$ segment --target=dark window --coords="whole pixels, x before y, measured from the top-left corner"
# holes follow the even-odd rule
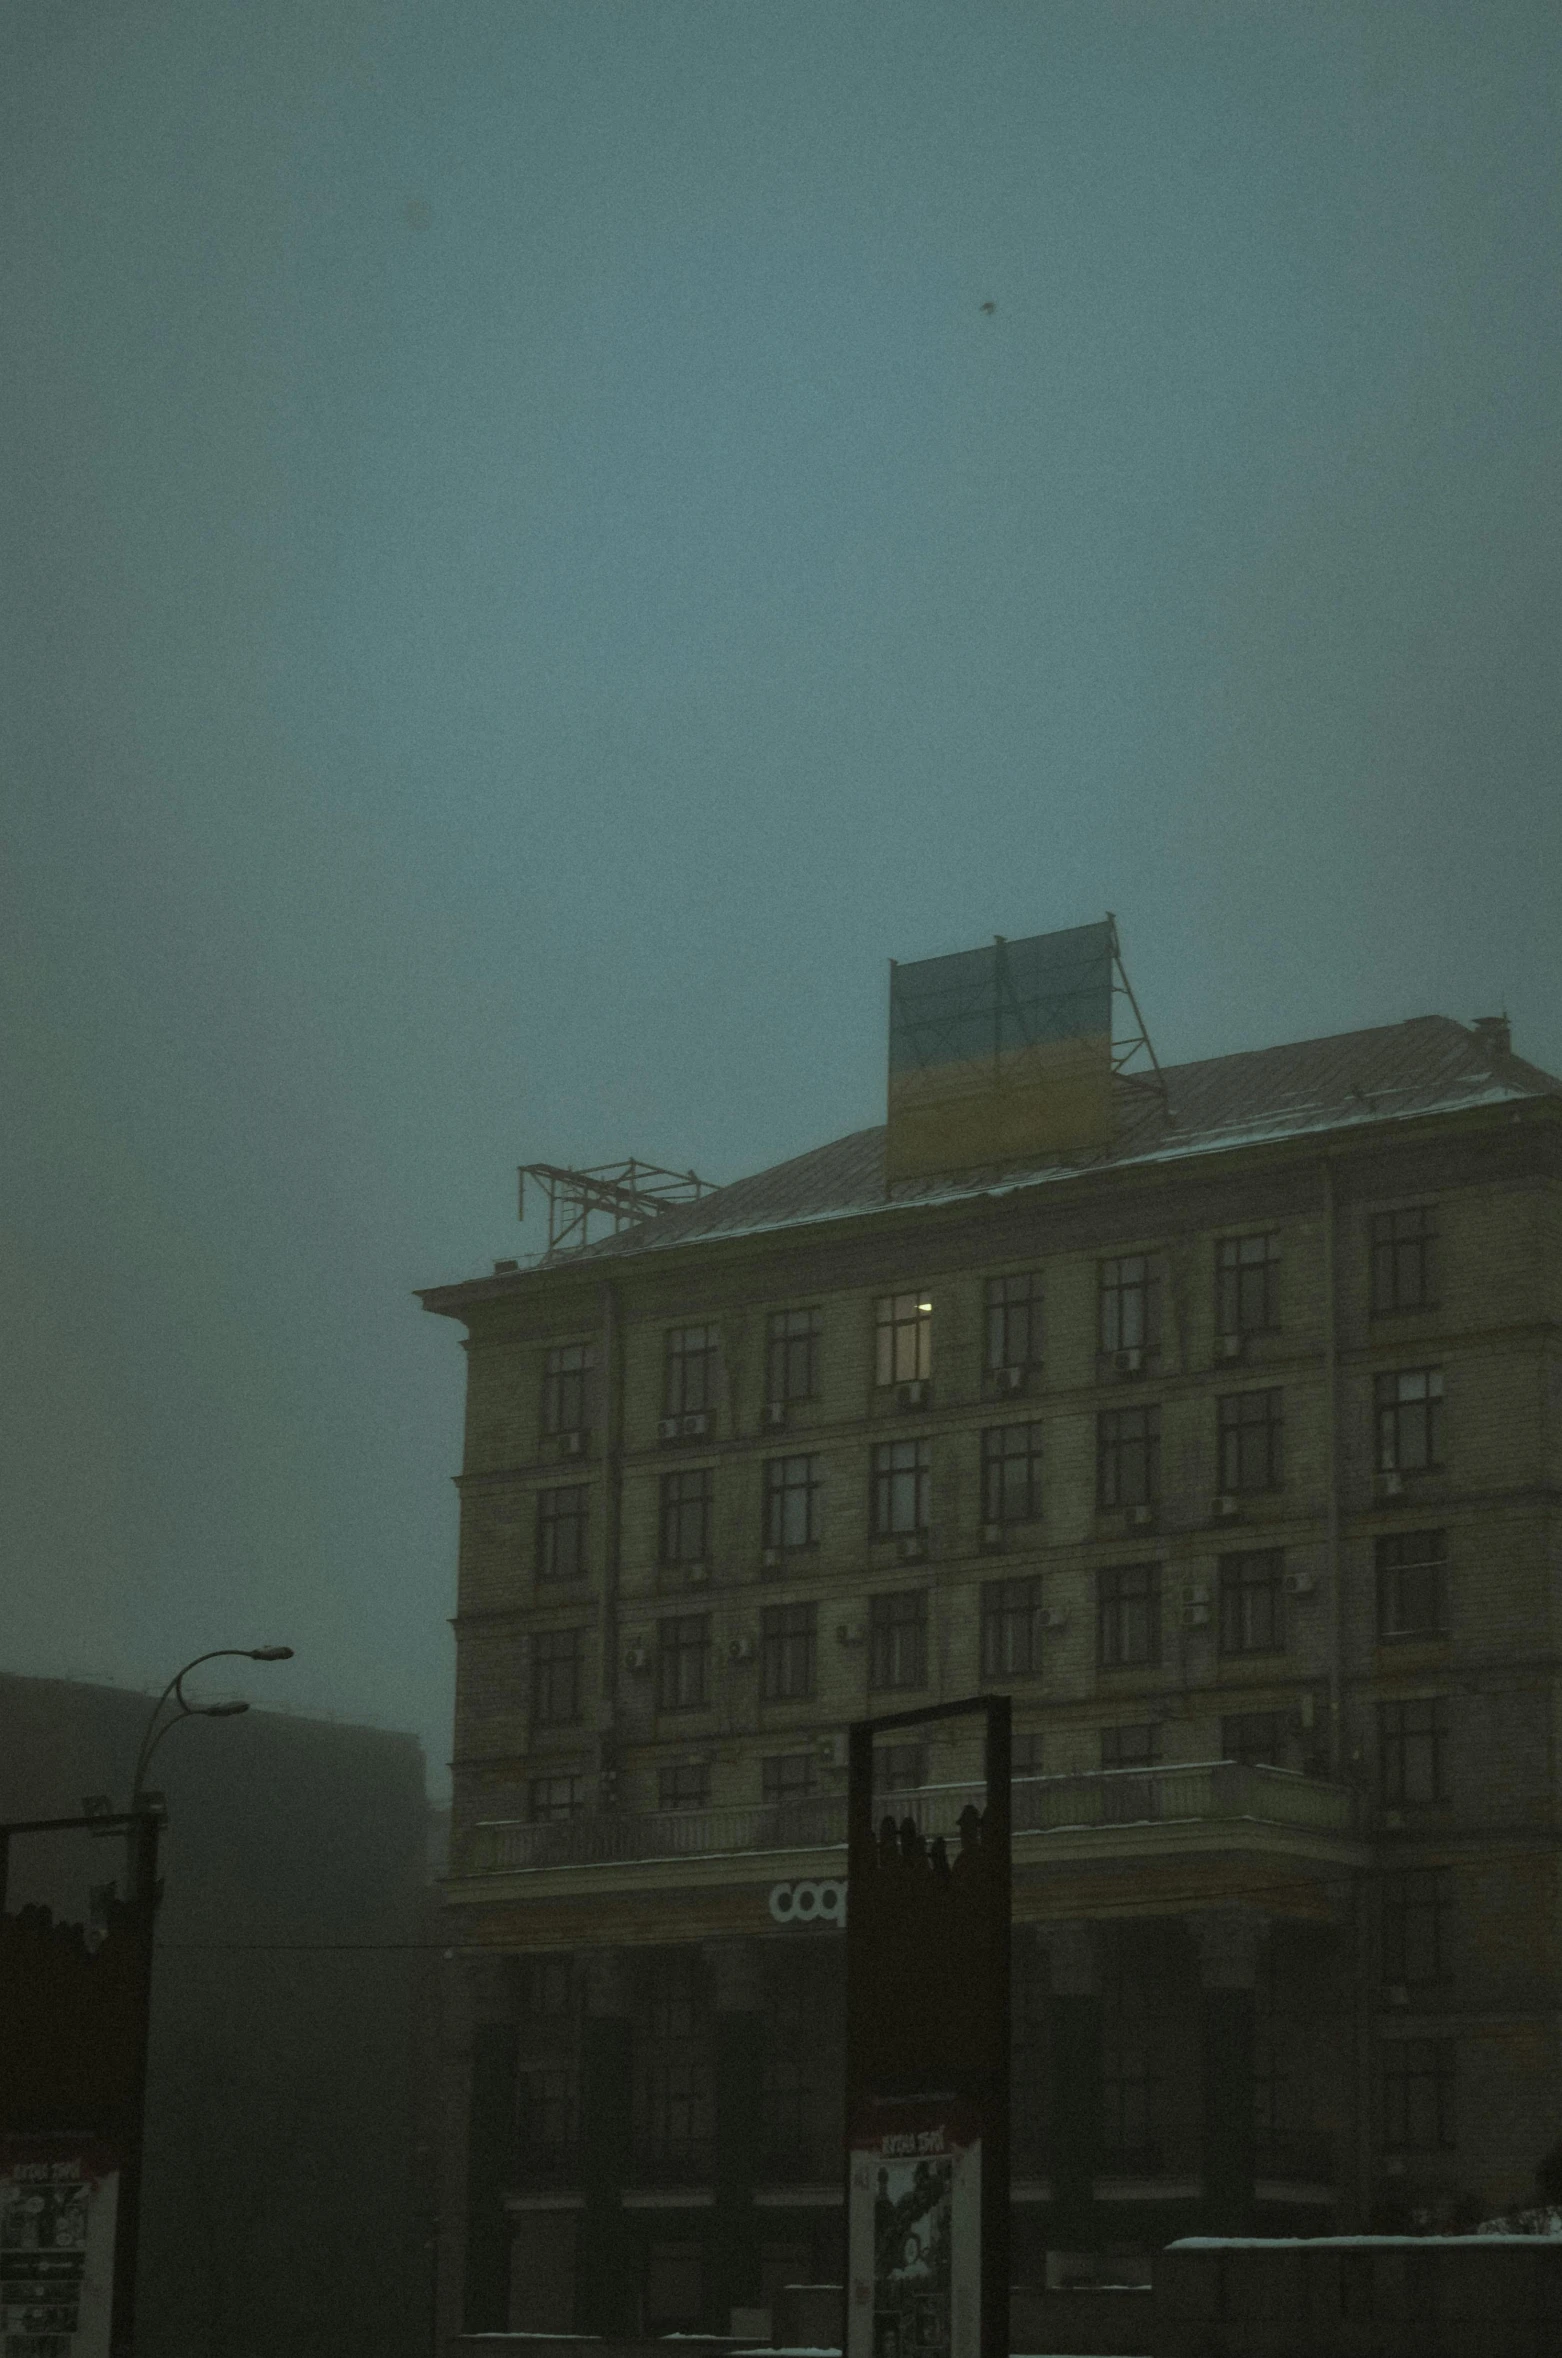
[[[1385,2041],[1383,2048],[1383,2147],[1386,2152],[1421,2153],[1449,2150],[1455,2146],[1455,2044],[1451,2040],[1397,2039]]]
[[[573,2159],[578,2141],[578,2083],[576,2071],[567,2063],[536,2065],[518,2075],[516,2086],[516,2124],[520,2164],[523,2175],[541,2174],[562,2169]]]
[[[1161,1652],[1161,1568],[1158,1562],[1107,1567],[1098,1574],[1098,1660],[1102,1667],[1144,1666],[1159,1663]]]
[[[710,1641],[710,1618],[708,1613],[667,1617],[658,1624],[658,1707],[665,1712],[705,1707],[709,1701]]]
[[[823,1459],[816,1455],[798,1455],[767,1461],[765,1468],[765,1546],[769,1549],[797,1550],[814,1546],[819,1542]]]
[[[879,1297],[876,1307],[876,1382],[880,1387],[929,1378],[931,1371],[931,1300],[920,1290]]]
[[[1107,1771],[1158,1766],[1160,1758],[1160,1735],[1157,1725],[1145,1724],[1103,1728],[1100,1732],[1102,1769]]]
[[[658,1771],[658,1807],[663,1812],[706,1808],[710,1798],[710,1771],[708,1763],[698,1762],[664,1765]]]
[[[1388,1805],[1446,1800],[1447,1703],[1441,1697],[1379,1704],[1382,1799]]]
[[[1098,1502],[1103,1509],[1153,1504],[1158,1499],[1160,1483],[1160,1410],[1157,1405],[1102,1411],[1097,1418]]]
[[[529,1817],[535,1824],[571,1819],[584,1813],[587,1779],[578,1773],[531,1778],[528,1789]]]
[[[1445,1634],[1448,1624],[1447,1553],[1445,1532],[1433,1531],[1381,1537],[1375,1542],[1380,1636],[1385,1638]]]
[[[1372,1310],[1377,1313],[1428,1308],[1436,1305],[1436,1208],[1424,1206],[1378,1213],[1372,1216]]]
[[[1153,2058],[1153,2026],[1140,1979],[1116,1960],[1105,1977],[1101,2006],[1101,2129],[1103,2166],[1110,2171],[1134,2175],[1159,2174],[1162,2161],[1159,2139],[1160,2088]]]
[[[535,1633],[532,1640],[532,1717],[539,1726],[556,1726],[577,1723],[581,1716],[581,1694],[585,1631],[578,1629]]]
[[[813,1399],[819,1392],[819,1357],[823,1313],[818,1309],[780,1310],[771,1314],[768,1321],[766,1400],[782,1404]]]
[[[912,1742],[877,1746],[874,1756],[874,1789],[879,1795],[916,1790],[927,1783],[927,1753],[925,1745]]]
[[[712,1412],[716,1404],[716,1370],[720,1330],[712,1323],[671,1329],[667,1332],[664,1371],[664,1415],[669,1417]]]
[[[811,1752],[762,1759],[762,1801],[767,1804],[780,1803],[809,1796],[815,1787],[815,1762]]]
[[[1220,1334],[1232,1335],[1271,1330],[1279,1327],[1279,1235],[1272,1233],[1223,1239],[1217,1244],[1217,1323]]]
[[[1024,1731],[1013,1734],[1011,1741],[1011,1770],[1014,1775],[1037,1775],[1043,1772],[1043,1740],[1040,1732]]]
[[[926,1530],[929,1520],[931,1451],[926,1440],[889,1442],[874,1447],[872,1465],[871,1530],[875,1538],[909,1534]]]
[[[1410,1870],[1385,1876],[1382,1889],[1382,1975],[1384,1982],[1409,1987],[1438,1983],[1444,1979],[1447,1927],[1451,1904],[1451,1873],[1445,1869]]]
[[[1378,1466],[1383,1471],[1416,1471],[1441,1465],[1443,1452],[1443,1373],[1440,1367],[1382,1373],[1375,1378]]]
[[[1220,1651],[1227,1656],[1279,1651],[1284,1647],[1283,1593],[1282,1582],[1284,1558],[1282,1551],[1262,1551],[1230,1555],[1220,1558]]]
[[[1150,1256],[1136,1255],[1104,1261],[1099,1266],[1100,1346],[1104,1353],[1156,1347],[1160,1332],[1160,1275],[1158,1265]]]
[[[1042,1355],[1043,1286],[1040,1272],[1028,1272],[988,1279],[986,1286],[986,1364],[989,1370],[1040,1366]]]
[[[1042,1425],[1036,1422],[987,1429],[982,1436],[982,1520],[988,1524],[1023,1522],[1039,1519],[1042,1514]]]
[[[654,1958],[636,2031],[635,2141],[638,2158],[656,2175],[688,2179],[701,2177],[710,2168],[713,2133],[713,2097],[708,2015],[698,1957],[687,1952],[670,1952]]]
[[[666,1565],[703,1563],[710,1555],[714,1493],[714,1471],[708,1467],[665,1474],[661,1479],[661,1561]]]
[[[589,1486],[583,1484],[541,1491],[538,1506],[538,1578],[545,1580],[564,1580],[580,1577],[585,1573]]]
[[[1228,1396],[1218,1401],[1219,1490],[1224,1494],[1272,1490],[1281,1484],[1283,1468],[1283,1393],[1277,1388]]]
[[[1290,1737],[1290,1727],[1286,1714],[1277,1712],[1258,1712],[1226,1716],[1221,1721],[1222,1758],[1248,1765],[1285,1766]]]
[[[869,1684],[874,1690],[917,1689],[926,1683],[927,1594],[922,1590],[873,1597],[870,1607],[870,1647]]]
[[[1006,1678],[1036,1673],[1041,1667],[1040,1629],[1041,1583],[1039,1576],[984,1583],[981,1601],[982,1664],[984,1677]]]
[[[761,1695],[765,1701],[797,1700],[812,1696],[815,1678],[817,1606],[812,1603],[791,1603],[766,1607],[761,1616]]]
[[[580,1988],[573,1957],[566,1955],[546,1955],[525,1960],[523,2011],[534,2017],[555,2019],[573,2016],[579,2006]]]
[[[595,1362],[594,1346],[589,1343],[575,1343],[551,1347],[546,1356],[542,1398],[542,1428],[548,1434],[580,1431],[589,1427],[591,1378]]]

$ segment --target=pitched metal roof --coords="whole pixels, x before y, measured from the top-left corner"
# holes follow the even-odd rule
[[[1309,1133],[1347,1130],[1415,1116],[1546,1096],[1562,1097],[1562,1081],[1517,1057],[1496,1052],[1485,1037],[1444,1016],[1425,1016],[1395,1025],[1165,1067],[1166,1103],[1144,1088],[1118,1081],[1118,1136],[1112,1148],[1083,1157],[900,1182],[886,1189],[883,1126],[860,1131],[738,1181],[597,1243],[552,1255],[542,1267],[618,1258],[769,1231],[1031,1188],[1101,1170],[1168,1163]]]

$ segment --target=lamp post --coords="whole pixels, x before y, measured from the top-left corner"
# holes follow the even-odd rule
[[[293,1658],[291,1646],[270,1646],[248,1649],[214,1649],[185,1664],[164,1689],[149,1717],[133,1772],[127,1835],[127,1872],[130,1936],[139,1944],[141,1997],[135,2029],[121,2163],[114,2274],[112,2358],[131,2358],[135,2341],[135,2290],[150,2014],[153,1929],[157,1900],[156,1876],[159,1812],[145,1786],[146,1771],[159,1744],[172,1727],[191,1716],[231,1717],[250,1709],[241,1699],[201,1706],[186,1699],[182,1682],[196,1667],[219,1657],[271,1662]],[[172,1698],[175,1709],[163,1717]]]

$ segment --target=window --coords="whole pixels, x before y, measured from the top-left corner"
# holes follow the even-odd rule
[[[1231,1656],[1282,1651],[1284,1646],[1283,1598],[1282,1579],[1284,1560],[1283,1551],[1262,1551],[1223,1556],[1219,1563],[1220,1622],[1219,1641],[1221,1654]]]
[[[1455,2045],[1449,2040],[1397,2039],[1386,2041],[1383,2048],[1383,2147],[1386,2152],[1423,2153],[1453,2149],[1454,2143]]]
[[[546,1356],[542,1398],[542,1429],[548,1435],[582,1431],[589,1426],[591,1378],[595,1363],[595,1349],[591,1343],[574,1343],[551,1347]]]
[[[713,1323],[675,1328],[667,1332],[664,1371],[664,1415],[669,1417],[712,1412],[716,1404],[716,1369],[720,1330]]]
[[[813,1792],[815,1784],[815,1761],[811,1752],[762,1759],[762,1799],[765,1804],[776,1804],[806,1797]]]
[[[1111,1957],[1102,1991],[1100,2056],[1102,2166],[1111,2171],[1135,2175],[1158,2174],[1163,2163],[1157,2129],[1161,2090],[1153,2059],[1153,2028],[1140,1975],[1131,1972],[1122,1956]]]
[[[818,1309],[774,1311],[768,1319],[766,1397],[770,1402],[783,1404],[814,1399],[819,1393],[819,1364],[822,1312]]]
[[[1440,1367],[1382,1373],[1375,1378],[1378,1464],[1382,1471],[1414,1471],[1437,1467],[1442,1461],[1443,1374]]]
[[[697,2178],[709,2169],[713,2134],[713,2094],[707,2004],[699,1957],[688,1951],[674,1951],[655,1956],[645,1985],[635,2033],[635,2160],[654,2176]]]
[[[913,1742],[887,1745],[876,1748],[874,1756],[874,1789],[879,1795],[916,1790],[927,1783],[927,1751],[925,1745]]]
[[[1099,1266],[1100,1348],[1106,1354],[1153,1348],[1159,1343],[1160,1279],[1158,1265],[1147,1255],[1135,1255],[1102,1262]]]
[[[911,1291],[878,1298],[876,1309],[876,1344],[875,1381],[881,1388],[930,1377],[931,1369],[931,1301],[924,1292]]]
[[[1036,1673],[1041,1667],[1040,1629],[1041,1583],[1039,1576],[985,1583],[982,1590],[981,1615],[982,1664],[984,1677],[1008,1678]]]
[[[657,1708],[669,1711],[703,1708],[709,1703],[710,1617],[707,1613],[666,1617],[658,1624]]]
[[[818,1455],[798,1455],[768,1461],[765,1466],[764,1543],[767,1549],[796,1550],[813,1547],[819,1543],[823,1460]]]
[[[516,2086],[516,2124],[521,2171],[528,2175],[557,2170],[573,2159],[578,2140],[578,2083],[576,2071],[567,2063],[537,2065],[518,2074]]]
[[[665,1474],[661,1480],[661,1562],[668,1566],[706,1562],[710,1554],[714,1493],[714,1471],[708,1467]]]
[[[871,1601],[869,1683],[874,1690],[917,1689],[926,1683],[927,1595],[923,1590],[875,1596]]]
[[[580,1773],[531,1778],[528,1790],[528,1814],[532,1823],[552,1823],[570,1819],[583,1814],[585,1807],[586,1779]]]
[[[1218,1401],[1219,1490],[1223,1493],[1255,1492],[1277,1488],[1281,1484],[1283,1464],[1283,1395],[1279,1388],[1228,1396]]]
[[[1447,1702],[1443,1697],[1379,1704],[1382,1800],[1389,1805],[1443,1801],[1446,1797]]]
[[[920,1440],[885,1443],[874,1447],[872,1462],[871,1532],[876,1539],[925,1531],[929,1522],[931,1453],[928,1442]]]
[[[1097,1417],[1098,1503],[1104,1509],[1154,1504],[1159,1496],[1160,1452],[1160,1410],[1158,1405],[1103,1411]]]
[[[986,1283],[986,1364],[989,1371],[1040,1366],[1042,1358],[1043,1287],[1039,1271],[991,1278]]]
[[[1423,1206],[1373,1214],[1371,1228],[1371,1300],[1374,1314],[1434,1307],[1436,1303],[1436,1251],[1437,1231],[1435,1206]]]
[[[1381,1537],[1375,1542],[1380,1637],[1389,1638],[1446,1634],[1448,1625],[1447,1554],[1446,1533],[1437,1531]]]
[[[1028,1522],[1042,1517],[1042,1425],[1034,1422],[987,1429],[982,1436],[982,1520],[989,1524]]]
[[[1279,1235],[1272,1233],[1224,1239],[1217,1244],[1217,1329],[1224,1336],[1272,1330],[1279,1326]]]
[[[589,1486],[583,1484],[541,1491],[539,1495],[537,1565],[539,1580],[565,1580],[581,1577],[586,1571],[585,1555],[589,1497]]]
[[[572,2017],[579,2007],[580,1987],[573,1957],[566,1954],[535,1957],[525,1960],[523,2010],[533,2017],[551,2019]]]
[[[661,1766],[658,1773],[658,1809],[663,1812],[706,1808],[710,1798],[710,1769],[707,1763],[694,1762]]]
[[[1038,1731],[1015,1732],[1011,1739],[1011,1773],[1015,1776],[1041,1774],[1043,1765],[1043,1739]]]
[[[813,1695],[815,1679],[817,1606],[812,1603],[792,1603],[765,1607],[761,1619],[760,1671],[762,1700],[768,1701],[801,1700]]]
[[[532,1718],[538,1726],[561,1726],[580,1721],[584,1639],[584,1629],[538,1632],[532,1637]]]
[[[1382,1886],[1382,1978],[1386,1983],[1412,1987],[1437,1983],[1445,1979],[1445,1954],[1448,1920],[1451,1907],[1451,1873],[1445,1869],[1422,1869],[1387,1875]]]
[[[1104,1568],[1098,1576],[1098,1661],[1103,1668],[1155,1665],[1161,1658],[1161,1567],[1157,1562]]]
[[[1152,1767],[1159,1764],[1160,1754],[1159,1729],[1153,1724],[1144,1724],[1103,1728],[1100,1732],[1102,1770],[1106,1771]]]
[[[1258,1712],[1226,1716],[1221,1721],[1221,1758],[1247,1765],[1286,1766],[1285,1755],[1290,1741],[1290,1726],[1286,1714],[1278,1712]]]

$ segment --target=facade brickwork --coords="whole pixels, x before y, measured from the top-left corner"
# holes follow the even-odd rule
[[[468,1387],[460,1546],[452,1914],[461,1942],[517,1960],[512,1977],[463,2000],[529,2087],[526,1960],[624,1958],[623,2052],[652,2056],[673,2002],[652,1997],[655,1959],[743,1942],[779,1962],[745,2100],[797,2123],[824,2098],[782,2088],[784,1976],[840,1934],[778,1921],[764,1896],[789,1878],[840,1871],[827,1838],[756,1833],[769,1760],[804,1757],[814,1797],[844,1790],[843,1729],[871,1712],[1007,1689],[1025,1776],[1078,1783],[1080,1825],[1020,1835],[1016,1855],[1017,1984],[1029,2146],[1016,2130],[1016,2251],[1031,2262],[1208,2225],[1199,2023],[1221,1981],[1211,1931],[1243,1920],[1257,2146],[1242,2224],[1282,2231],[1450,2215],[1523,2197],[1537,2156],[1558,2136],[1558,1768],[1562,1696],[1562,1099],[1540,1092],[1506,1103],[1069,1176],[1064,1182],[613,1256],[580,1254],[427,1296],[468,1329]],[[714,2188],[710,2153],[735,2151],[730,2124],[684,2163],[681,2198],[631,2153],[589,2198],[626,2220],[623,2297],[549,2268],[550,2327],[721,2325],[710,2288],[833,2266],[839,2213],[813,2180]],[[1030,1271],[1044,1290],[1041,1359],[1004,1390],[987,1352],[988,1281]],[[537,2219],[588,2195],[562,2143],[550,2184],[533,2182],[513,2107],[498,2202],[521,2255],[539,2251]],[[1158,1410],[1160,1486],[1145,1511],[1106,1502],[1100,1474],[1104,1419]],[[1040,1514],[995,1525],[983,1485],[983,1433],[1040,1426]],[[931,1304],[931,1372],[920,1391],[875,1382],[875,1306],[891,1293]],[[1269,1312],[1228,1341],[1220,1314],[1222,1242],[1269,1236],[1278,1255]],[[817,1396],[769,1408],[766,1322],[784,1309],[819,1312]],[[1142,1258],[1159,1293],[1154,1339],[1137,1359],[1102,1348],[1107,1266]],[[666,1434],[668,1332],[714,1327],[717,1377],[702,1423]],[[874,1536],[874,1451],[911,1442],[927,1453],[926,1526]],[[818,1540],[792,1550],[766,1545],[766,1466],[817,1458]],[[874,1602],[924,1598],[925,1672],[914,1689],[875,1686]],[[542,1429],[549,1352],[584,1343],[596,1352],[579,1449]],[[984,1591],[1037,1581],[1029,1660],[998,1674],[983,1650]],[[1373,1269],[1388,1214],[1424,1215],[1436,1238],[1405,1302],[1386,1303]],[[1271,1799],[1238,1824],[1164,1779],[1251,1758]],[[801,1693],[767,1691],[766,1638],[778,1606],[812,1608],[812,1662]],[[550,1580],[540,1557],[546,1492],[585,1490],[584,1568]],[[710,1475],[709,1541],[698,1557],[665,1544],[668,1478]],[[1116,1573],[1156,1568],[1158,1637],[1108,1642]],[[508,2325],[525,2296],[481,2287],[451,2259],[447,2325]],[[980,1775],[967,1722],[929,1737],[923,1789]],[[671,1623],[699,1624],[706,1664],[675,1692],[660,1666]],[[572,2064],[548,2101],[579,2106],[594,2016],[577,1994]],[[720,2255],[706,2211],[730,2224],[749,2202],[768,2229]],[[555,1642],[578,1632],[578,1691],[562,1712]],[[751,2047],[715,2028],[729,2107]],[[1228,1436],[1241,1419],[1269,1420],[1245,1459]],[[685,1817],[652,1827],[672,1791],[698,1796]],[[1067,2066],[1072,2039],[1092,2041],[1096,2078]],[[1069,1982],[1056,1984],[1057,1937],[1073,1927]],[[1162,1783],[1112,1784],[1118,1762]],[[453,2163],[451,2201],[475,2199]]]

